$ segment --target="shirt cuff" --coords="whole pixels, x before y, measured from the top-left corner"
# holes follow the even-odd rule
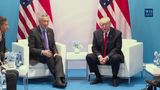
[[[41,55],[43,55],[43,52],[42,54],[43,50],[41,50]]]
[[[105,56],[107,57],[107,60],[111,59],[108,57],[110,56]]]
[[[101,57],[102,59],[102,55],[98,55],[98,59],[99,61]]]

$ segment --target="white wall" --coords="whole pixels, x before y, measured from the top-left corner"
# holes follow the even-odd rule
[[[96,5],[97,7],[98,0],[62,0],[51,0],[52,13],[53,17],[55,32],[56,41],[62,42],[63,43],[67,45],[67,51],[73,51],[72,45],[73,43],[73,41],[79,41],[81,42],[83,46],[82,51],[87,51],[87,45],[92,42],[92,36],[93,32],[95,29],[96,17],[97,9]]]

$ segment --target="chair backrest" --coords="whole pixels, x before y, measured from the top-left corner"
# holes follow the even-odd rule
[[[137,40],[131,39],[122,39],[122,51],[127,47],[130,45],[132,45],[132,44],[137,42]],[[88,52],[91,53],[92,53],[92,47],[91,49],[92,45],[93,44],[89,44],[88,47]]]
[[[22,45],[28,46],[28,39],[21,39],[23,40],[18,40],[18,43]]]
[[[131,39],[122,39],[122,47],[124,47],[128,45],[130,45],[137,42],[137,40]]]
[[[124,52],[125,48],[128,48],[128,46],[133,45],[135,43],[137,43],[137,40],[131,39],[122,39],[122,52]]]
[[[27,68],[29,65],[29,47],[25,45],[21,44],[19,44],[16,42],[12,42],[12,51],[15,52],[21,52],[22,56],[21,58],[24,66],[25,64]],[[29,69],[28,67],[27,69]]]

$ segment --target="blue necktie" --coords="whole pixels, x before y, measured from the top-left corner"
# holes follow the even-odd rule
[[[43,31],[44,44],[46,50],[49,50],[48,40],[47,31]]]

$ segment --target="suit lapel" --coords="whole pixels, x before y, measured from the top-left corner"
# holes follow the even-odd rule
[[[48,45],[50,45],[50,39],[51,41],[49,30],[48,28],[46,29],[47,33],[48,41]]]
[[[102,30],[98,31],[100,32],[99,35],[99,39],[100,43],[102,46],[103,47],[104,42],[103,38],[104,39],[103,35],[103,31]]]
[[[41,30],[39,26],[37,27],[38,37],[39,37],[41,42],[43,46],[44,47],[45,47],[43,43],[43,38],[41,34]]]
[[[108,42],[112,40],[114,34],[114,30],[111,28],[110,27],[110,31],[108,35]]]

